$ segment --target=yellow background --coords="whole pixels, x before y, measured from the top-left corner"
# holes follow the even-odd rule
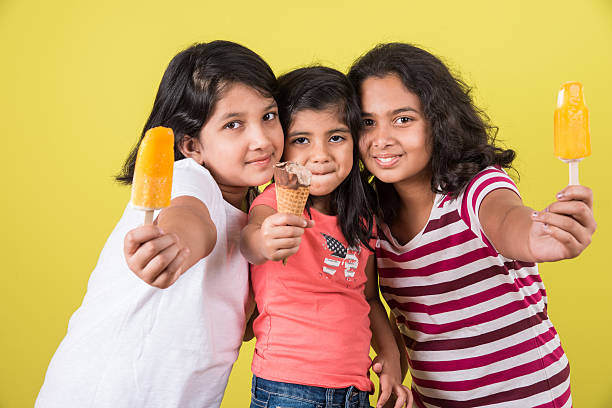
[[[592,245],[577,259],[540,266],[549,296],[549,311],[571,363],[573,395],[576,407],[612,407],[611,345],[612,339],[610,258],[612,189],[608,174],[612,147],[612,4],[609,0],[481,1],[309,1],[294,5],[290,2],[196,1],[66,1],[0,0],[0,133],[2,137],[0,227],[1,272],[0,313],[0,408],[31,407],[42,383],[49,360],[64,335],[70,315],[79,306],[100,250],[129,198],[129,190],[114,183],[113,178],[139,134],[149,112],[161,75],[172,56],[193,42],[227,39],[242,43],[262,55],[278,74],[315,61],[345,70],[356,57],[379,42],[395,40],[417,43],[440,56],[474,87],[475,98],[500,128],[499,138],[519,153],[515,164],[521,176],[519,187],[527,204],[541,210],[567,182],[567,167],[552,155],[552,116],[559,84],[569,80],[582,80],[590,112],[593,155],[581,163],[581,181],[595,190],[595,213],[599,226]],[[252,342],[245,345],[231,377],[223,407],[247,407],[249,401]]]

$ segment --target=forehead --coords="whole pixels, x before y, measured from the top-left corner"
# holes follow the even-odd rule
[[[347,126],[344,122],[343,113],[338,107],[331,107],[323,110],[305,109],[295,112],[292,116],[289,128],[289,132],[296,131],[320,130],[334,129]]]
[[[383,77],[369,77],[361,84],[361,94],[362,110],[366,113],[374,113],[383,114],[401,108],[409,107],[421,112],[421,104],[418,96],[406,88],[397,74],[389,74]]]
[[[252,111],[259,111],[267,107],[275,102],[273,98],[265,96],[258,90],[242,83],[231,83],[223,85],[219,93],[217,101],[212,115],[223,114],[228,112],[245,113]]]

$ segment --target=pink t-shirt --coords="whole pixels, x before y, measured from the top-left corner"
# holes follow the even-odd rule
[[[372,252],[363,246],[356,248],[349,248],[338,225],[336,216],[325,215],[311,208],[310,212],[315,223],[315,227],[306,229],[298,252],[289,258],[285,267],[280,261],[251,266],[251,279],[260,316],[254,322],[253,327],[257,342],[251,369],[255,375],[268,380],[331,388],[344,388],[352,385],[363,391],[371,391],[373,387],[368,375],[371,362],[369,354],[371,336],[369,317],[370,308],[364,294],[366,280],[365,267]],[[276,209],[275,187],[271,184],[252,204],[251,209],[258,205],[265,205]],[[305,210],[304,217],[309,218]]]

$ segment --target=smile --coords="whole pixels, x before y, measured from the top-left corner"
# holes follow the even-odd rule
[[[399,160],[401,156],[399,155],[394,155],[390,156],[373,156],[373,158],[377,164],[379,166],[384,168],[385,167],[391,167],[396,164]]]
[[[248,164],[252,164],[257,166],[261,166],[269,164],[271,160],[271,155],[266,155],[268,156],[264,156],[245,162]]]

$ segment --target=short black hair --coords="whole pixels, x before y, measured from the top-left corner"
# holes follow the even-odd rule
[[[279,77],[279,90],[277,99],[279,107],[279,117],[283,130],[287,134],[296,113],[305,110],[323,111],[329,109],[336,109],[342,122],[349,128],[353,142],[353,165],[348,176],[331,194],[331,201],[332,209],[336,212],[339,225],[344,236],[350,246],[357,247],[360,241],[367,248],[372,249],[369,244],[373,229],[373,214],[369,205],[369,200],[366,196],[366,182],[360,171],[358,143],[361,129],[361,115],[356,91],[344,74],[332,68],[320,66],[312,66],[297,69]]]
[[[474,104],[470,94],[472,89],[459,78],[453,76],[442,61],[430,53],[418,47],[403,43],[387,43],[378,45],[355,61],[347,76],[359,92],[364,81],[371,77],[381,78],[391,74],[397,75],[407,89],[419,97],[425,118],[431,131],[432,145],[431,169],[432,173],[431,188],[433,192],[457,196],[477,173],[488,166],[497,166],[510,169],[516,153],[512,150],[494,146],[498,128],[490,124],[488,116]],[[376,206],[382,210],[382,218],[388,224],[394,219],[399,198],[393,186],[374,178],[374,187],[378,196],[378,202]]]

